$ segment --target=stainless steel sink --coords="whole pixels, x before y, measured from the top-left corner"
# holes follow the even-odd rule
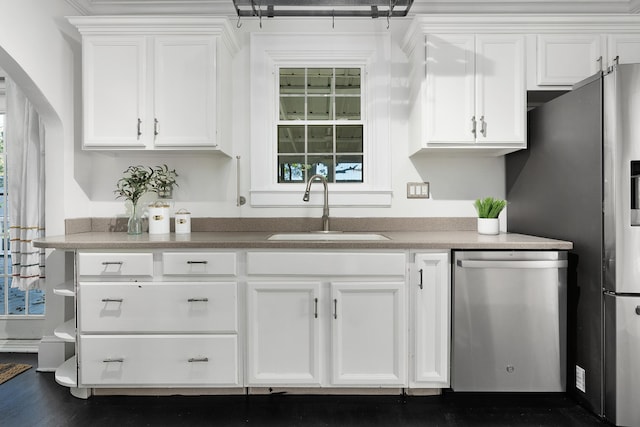
[[[383,235],[375,233],[342,232],[341,232],[303,232],[299,233],[279,233],[271,235],[267,240],[278,240],[321,241],[383,241],[390,240],[389,238]]]

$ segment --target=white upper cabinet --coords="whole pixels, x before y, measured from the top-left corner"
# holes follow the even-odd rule
[[[602,62],[604,57],[602,37],[600,34],[543,34],[537,36],[537,84],[541,86],[549,85],[556,86],[570,86],[594,74],[604,66]]]
[[[476,152],[499,155],[526,147],[526,130],[525,48],[523,35],[497,34],[425,34],[424,39],[424,49],[417,45],[413,51],[411,87],[416,95],[411,99],[410,122],[411,154],[423,151]]]
[[[633,63],[640,63],[640,33],[633,34],[613,34],[608,36],[607,63],[609,66],[613,64],[613,60],[617,57],[620,64]]]
[[[226,19],[211,17],[70,17],[70,22],[78,27],[83,37],[83,56],[84,148],[124,150],[195,149],[220,151],[230,154],[231,136],[230,110],[231,92],[229,82],[231,74],[231,59],[237,48]]]

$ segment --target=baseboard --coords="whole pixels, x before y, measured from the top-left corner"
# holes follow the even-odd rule
[[[4,339],[0,341],[0,353],[37,353],[41,339]]]

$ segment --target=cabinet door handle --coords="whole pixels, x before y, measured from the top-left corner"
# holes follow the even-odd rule
[[[188,302],[207,302],[209,301],[208,298],[204,297],[206,298],[190,298],[189,297]]]
[[[106,303],[111,302],[123,303],[123,299],[121,298],[103,298],[101,301]]]
[[[104,261],[103,263],[102,261],[102,265],[108,266],[109,265],[122,265],[125,263],[121,261]]]
[[[638,306],[636,306],[635,311],[636,314],[639,315],[640,315],[640,305]]]
[[[187,264],[206,264],[209,262],[205,260],[202,261],[187,261]]]
[[[423,289],[423,269],[420,269],[419,272],[419,288],[422,289]]]
[[[122,358],[107,358],[103,360],[103,363],[123,363],[124,361],[124,359]]]
[[[199,357],[195,358],[189,358],[188,361],[189,363],[200,362],[207,362],[209,361],[208,357]]]
[[[159,133],[159,123],[157,119],[158,118],[154,118],[154,137],[158,135]]]
[[[335,299],[333,300],[334,304],[334,319],[337,319],[337,299]]]
[[[472,124],[471,131],[475,138],[477,135],[477,125],[475,117],[476,116],[472,116],[471,120]]]
[[[487,123],[484,119],[484,116],[481,116],[480,119],[481,126],[481,130],[480,131],[483,137],[486,137],[487,127]]]
[[[137,139],[139,140],[142,134],[141,129],[141,124],[142,122],[140,118],[138,118],[137,121]]]
[[[318,318],[318,298],[314,298],[314,318]]]

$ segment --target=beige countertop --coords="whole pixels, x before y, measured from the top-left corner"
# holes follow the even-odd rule
[[[340,240],[283,240],[275,241],[267,239],[275,232],[237,231],[228,232],[194,232],[187,234],[152,235],[145,233],[138,235],[129,235],[123,232],[87,232],[47,237],[33,241],[36,247],[67,250],[86,249],[192,249],[199,248],[222,249],[405,249],[477,249],[500,250],[570,250],[574,246],[571,242],[513,233],[502,233],[498,235],[482,235],[474,231],[384,231],[379,233],[390,239],[385,241]]]

